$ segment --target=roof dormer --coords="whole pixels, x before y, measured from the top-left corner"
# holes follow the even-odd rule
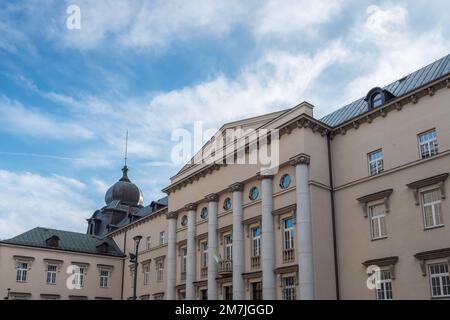
[[[368,104],[369,110],[375,109],[380,107],[395,97],[393,94],[386,90],[379,87],[377,87],[370,90],[365,99],[365,100]]]
[[[51,238],[46,239],[46,244],[47,246],[56,248],[59,247],[59,242],[60,238],[58,236],[54,235],[50,237]]]

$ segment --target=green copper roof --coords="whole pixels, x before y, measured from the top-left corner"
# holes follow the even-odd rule
[[[393,94],[394,96],[399,97],[409,93],[450,73],[450,54],[421,69],[401,79],[394,82],[383,88]],[[368,111],[368,105],[364,97],[331,113],[320,119],[320,121],[332,127],[338,126],[343,123]]]
[[[0,243],[45,248],[56,250],[71,251],[85,253],[115,256],[123,256],[123,254],[112,239],[108,238],[103,238],[91,235],[66,231],[37,227],[10,239],[1,241]],[[56,235],[59,239],[58,247],[53,247],[48,245],[46,240]],[[106,243],[107,247],[106,251],[99,250],[99,246]]]

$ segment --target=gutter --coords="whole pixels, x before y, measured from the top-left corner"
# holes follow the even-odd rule
[[[339,274],[338,257],[337,250],[338,252],[337,243],[336,227],[335,210],[334,184],[333,181],[332,158],[331,153],[331,142],[330,133],[328,133],[327,136],[328,161],[329,167],[329,175],[330,185],[331,191],[330,189],[331,207],[332,229],[333,241],[334,261],[335,281],[336,299],[340,301],[340,293]]]

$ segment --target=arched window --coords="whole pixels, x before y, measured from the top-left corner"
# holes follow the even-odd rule
[[[372,108],[376,108],[381,106],[383,103],[383,96],[381,92],[374,94],[372,97]]]

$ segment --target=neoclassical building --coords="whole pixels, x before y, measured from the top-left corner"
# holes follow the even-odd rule
[[[450,298],[449,264],[450,260],[450,205],[448,199],[450,160],[450,55],[443,58],[384,87],[369,88],[366,96],[320,119],[314,117],[314,105],[304,102],[290,109],[226,124],[222,127],[224,150],[223,159],[250,159],[253,151],[276,144],[273,138],[261,137],[252,145],[247,135],[237,137],[226,134],[231,130],[240,128],[244,132],[277,132],[277,166],[269,170],[263,165],[246,160],[239,164],[223,161],[212,148],[214,139],[205,144],[198,154],[175,175],[164,190],[168,197],[153,204],[153,208],[143,207],[139,189],[131,186],[125,170],[122,182],[107,192],[107,205],[89,220],[88,234],[113,240],[124,255],[134,250],[134,236],[141,235],[136,292],[140,299],[410,299]],[[123,300],[133,296],[134,264],[122,257],[122,281],[117,293]],[[198,161],[215,157],[218,161]],[[4,246],[0,242],[0,255]]]

